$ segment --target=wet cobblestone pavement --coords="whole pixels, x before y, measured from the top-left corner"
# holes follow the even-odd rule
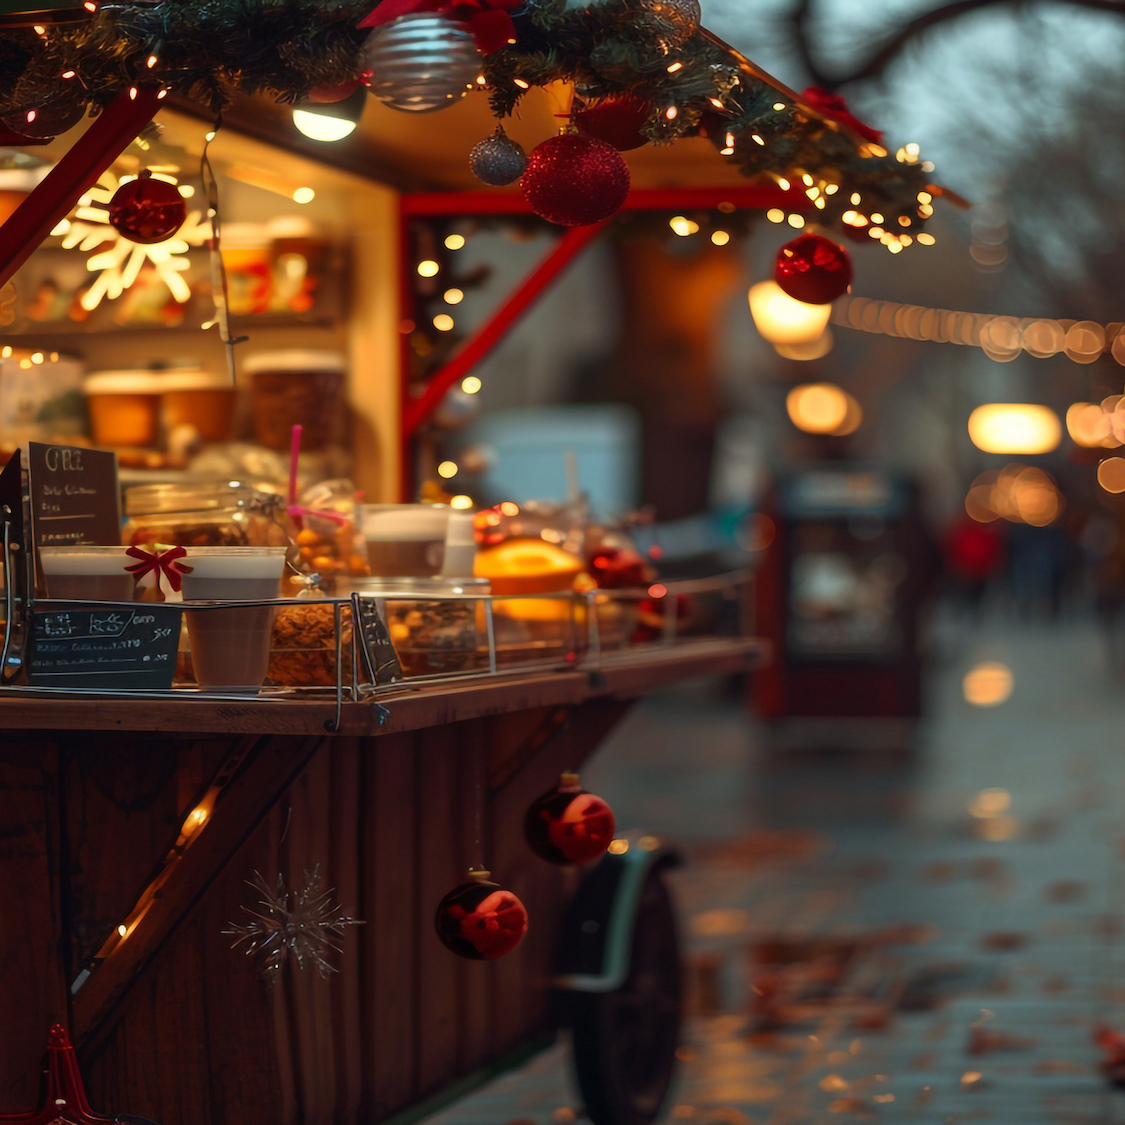
[[[1100,1022],[1125,1027],[1125,877],[1125,687],[1108,676],[1093,625],[1023,626],[998,621],[971,632],[947,630],[930,680],[930,715],[920,730],[916,754],[767,753],[762,731],[711,685],[649,698],[631,714],[583,775],[584,784],[614,804],[621,827],[644,827],[680,842],[688,863],[674,877],[685,943],[691,1008],[677,1088],[664,1118],[685,1125],[783,1125],[856,1120],[919,1124],[980,1121],[1027,1125],[1087,1125],[1125,1121],[1125,1094],[1112,1091],[1100,1074],[1091,1032]],[[437,1125],[551,1124],[581,1117],[562,1044],[429,1120]],[[961,679],[979,661],[1001,661],[1013,670],[1014,693],[999,706],[978,709],[964,701]]]

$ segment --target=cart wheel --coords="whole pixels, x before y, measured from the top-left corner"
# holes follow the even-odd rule
[[[575,994],[572,1012],[573,1050],[577,1080],[589,1119],[596,1125],[650,1125],[660,1112],[673,1076],[681,1015],[681,977],[679,947],[672,901],[657,867],[646,876],[635,918],[629,976],[621,987],[613,992]]]

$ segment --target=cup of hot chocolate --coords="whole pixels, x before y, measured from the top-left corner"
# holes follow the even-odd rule
[[[182,561],[186,572],[181,580],[195,679],[204,690],[258,692],[268,670],[271,629],[277,607],[252,605],[209,608],[191,606],[192,602],[239,601],[251,602],[278,598],[286,553],[285,547],[191,547]]]
[[[134,575],[125,569],[135,564],[136,560],[128,556],[124,546],[73,545],[39,548],[39,562],[46,581],[48,598],[87,601],[127,602],[134,600],[135,582]]]
[[[441,573],[445,554],[446,534],[452,508],[446,505],[415,504],[369,504],[362,507],[362,531],[366,542],[371,575],[382,577],[435,577]]]

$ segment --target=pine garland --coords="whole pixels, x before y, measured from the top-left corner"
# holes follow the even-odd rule
[[[786,177],[797,186],[805,175],[816,178],[823,207],[815,217],[826,224],[840,220],[859,191],[865,212],[883,214],[888,231],[920,230],[929,209],[917,201],[929,178],[922,164],[898,159],[834,126],[741,68],[737,59],[706,36],[676,23],[667,5],[641,0],[592,0],[586,7],[575,7],[576,0],[529,0],[515,15],[517,43],[484,57],[482,65],[492,109],[501,119],[513,113],[529,87],[568,80],[587,101],[629,92],[653,107],[644,133],[655,144],[704,133],[744,175]],[[105,106],[130,85],[154,80],[219,112],[237,94],[264,94],[287,104],[303,99],[315,87],[341,84],[360,73],[359,50],[368,32],[357,27],[375,0],[110,0],[86,23],[50,25],[42,36],[30,28],[0,31],[0,116],[57,106]]]

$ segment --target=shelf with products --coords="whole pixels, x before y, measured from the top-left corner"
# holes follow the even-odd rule
[[[168,108],[158,114],[156,130],[145,130],[15,275],[16,319],[0,328],[0,345],[12,350],[2,366],[0,448],[26,440],[89,440],[118,449],[124,463],[164,467],[186,463],[168,425],[135,447],[104,439],[83,423],[81,410],[71,411],[68,423],[56,430],[56,399],[80,397],[83,377],[100,372],[201,372],[230,386],[231,368],[212,292],[218,256],[225,268],[230,336],[241,340],[233,351],[238,399],[227,440],[254,442],[253,375],[244,369],[261,352],[334,354],[344,357],[332,440],[341,451],[356,451],[346,467],[371,498],[395,494],[397,461],[392,443],[373,436],[392,429],[398,390],[380,373],[391,369],[397,341],[393,244],[395,193],[381,184],[233,132],[221,132],[209,146],[209,159],[216,175],[222,231],[219,257],[209,246],[208,200],[200,165],[210,126]],[[170,241],[147,247],[122,238],[107,220],[112,193],[146,170],[174,184],[184,201],[187,220]],[[36,150],[32,159],[0,170],[0,189],[26,193],[73,140],[73,135]],[[73,361],[67,386],[59,385],[61,369]]]

